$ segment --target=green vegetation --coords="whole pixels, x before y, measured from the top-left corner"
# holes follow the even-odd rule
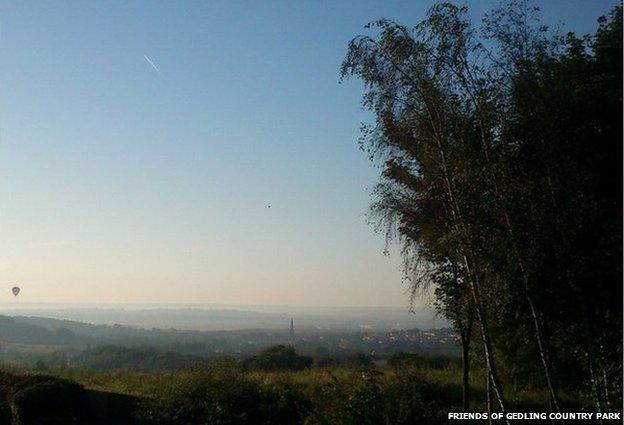
[[[249,370],[243,363],[232,359],[217,360],[173,373],[147,373],[120,371],[96,372],[73,368],[55,369],[42,376],[22,370],[18,376],[16,370],[1,374],[4,418],[14,417],[2,422],[25,425],[42,423],[87,424],[109,423],[112,416],[120,424],[321,424],[446,424],[446,411],[461,410],[462,396],[461,366],[451,359],[419,357],[411,357],[398,368],[389,364],[376,364],[370,370],[355,366],[311,367],[296,371],[290,370],[291,364],[274,371]],[[510,404],[517,410],[543,409],[549,401],[542,392],[524,388],[510,393]],[[473,381],[474,396],[471,401],[475,409],[484,409],[483,383],[475,374]],[[565,407],[574,409],[589,405],[590,400],[574,399],[562,392],[561,399]],[[33,411],[38,412],[38,420],[50,418],[48,422],[39,422],[26,416]],[[285,347],[276,347],[264,353],[283,352]],[[404,360],[409,356],[396,356]]]
[[[69,423],[76,423],[80,418],[80,398],[81,386],[71,381],[36,375],[23,375],[17,376],[4,373],[0,375],[0,393],[2,397],[0,404],[0,423],[12,423],[11,420],[18,424],[36,423],[38,415],[43,412],[58,423],[64,422]]]
[[[9,372],[0,372],[0,423],[12,425],[79,424],[89,424],[132,423],[136,402],[133,397],[116,394],[101,393],[85,390],[83,386],[74,381],[53,376],[29,373],[22,371],[19,375]]]
[[[51,367],[72,364],[99,367],[100,360],[112,361],[111,367],[120,368],[127,361],[128,367],[139,366],[136,358],[144,358],[143,371],[177,370],[203,358],[221,357],[226,354],[242,359],[249,357],[268,347],[281,344],[290,339],[287,330],[192,331],[173,329],[146,329],[117,325],[96,325],[80,322],[37,317],[14,317],[0,316],[0,362],[18,363],[32,365],[40,361]],[[426,331],[415,329],[386,330],[383,326],[380,330],[351,331],[347,329],[333,330],[303,329],[298,332],[294,344],[300,353],[309,356],[320,356],[342,361],[351,361],[361,353],[375,352],[378,357],[382,358],[401,351],[434,354],[454,355],[459,353],[452,328],[431,329]],[[110,351],[101,360],[97,356],[104,350]]]
[[[437,355],[433,356],[427,356],[411,353],[399,353],[392,356],[388,359],[387,364],[397,369],[415,368],[424,369],[430,369],[441,370],[446,369],[452,366],[460,366],[460,362],[455,358]]]
[[[285,370],[290,370],[294,371],[303,370],[310,367],[313,363],[313,359],[309,357],[298,355],[292,346],[287,346],[279,345],[266,349],[261,353],[248,359],[244,362],[244,366],[250,370],[270,371]]]
[[[414,298],[424,286],[434,287],[436,308],[453,324],[455,330],[408,331],[301,338],[301,354],[282,344],[287,336],[258,331],[230,335],[184,332],[98,327],[69,322],[55,328],[40,327],[44,319],[0,319],[0,337],[13,343],[16,350],[26,343],[37,341],[36,353],[27,362],[39,371],[0,374],[0,422],[23,425],[48,423],[219,424],[443,424],[449,411],[622,411],[622,225],[621,218],[622,96],[622,7],[616,8],[592,37],[557,37],[536,23],[537,11],[520,0],[510,1],[487,16],[479,33],[474,29],[465,9],[446,3],[436,4],[413,29],[383,19],[367,26],[374,34],[353,39],[342,67],[342,76],[360,78],[365,84],[364,105],[374,113],[374,124],[364,128],[362,146],[382,171],[371,213],[390,241],[399,243]],[[210,358],[209,353],[235,353],[236,359]],[[456,339],[461,346],[461,358],[442,356],[457,352]],[[83,344],[95,341],[100,345],[86,351]],[[157,341],[150,349],[142,347],[148,340]],[[60,354],[46,343],[64,347]]]
[[[507,410],[512,403],[509,386],[541,389],[548,397],[550,411],[561,411],[563,391],[592,398],[594,411],[606,408],[621,409],[622,403],[622,56],[622,7],[616,7],[608,17],[600,18],[597,33],[580,38],[573,33],[561,38],[539,23],[538,9],[523,0],[506,1],[486,16],[477,29],[465,8],[449,3],[434,4],[423,21],[411,28],[383,19],[369,24],[370,35],[353,38],[341,69],[343,78],[358,77],[366,86],[362,104],[375,115],[372,123],[363,127],[361,146],[382,173],[373,194],[372,219],[400,249],[414,298],[423,287],[434,287],[437,310],[453,323],[463,346],[464,410],[469,410],[470,362],[479,364],[492,391],[490,409]]]
[[[82,367],[91,370],[130,370],[142,372],[175,371],[205,361],[201,357],[186,355],[168,351],[166,352],[149,347],[141,348],[128,348],[116,346],[101,346],[86,350],[74,358],[72,362]]]

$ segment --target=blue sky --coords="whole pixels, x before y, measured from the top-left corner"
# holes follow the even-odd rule
[[[96,302],[407,306],[397,257],[383,257],[384,242],[366,223],[368,192],[377,175],[357,146],[359,124],[370,116],[360,109],[361,86],[355,80],[339,84],[338,69],[350,39],[363,31],[363,24],[383,16],[410,25],[422,18],[431,1],[361,2],[254,1],[4,2],[0,2],[0,278],[0,298],[14,283],[23,287],[18,302]],[[608,12],[616,1],[550,1],[541,3],[545,23],[580,33],[593,32],[597,16]],[[496,2],[465,2],[477,18]]]

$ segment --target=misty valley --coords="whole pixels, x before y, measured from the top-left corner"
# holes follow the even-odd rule
[[[448,379],[448,372],[460,369],[460,350],[457,334],[427,309],[410,314],[400,309],[294,309],[299,315],[289,318],[284,313],[221,309],[79,309],[67,310],[21,309],[33,315],[0,316],[0,419],[25,424],[53,423],[122,424],[229,423],[295,423],[314,419],[323,422],[332,417],[346,416],[340,404],[345,392],[361,387],[362,391],[374,391],[383,379],[395,385],[408,385],[401,371],[423,371],[430,380]],[[227,330],[204,330],[145,327],[116,324],[95,324],[53,317],[58,316],[98,317],[100,321],[154,322],[168,316],[195,328],[229,328],[245,323],[247,329]],[[312,413],[314,403],[327,406],[329,410]],[[396,396],[389,394],[378,403],[391,403]],[[253,328],[259,322],[274,328]],[[358,403],[369,403],[365,392]],[[212,400],[208,411],[201,400]],[[353,406],[353,414],[364,406]],[[442,327],[426,327],[435,323]]]
[[[317,316],[303,315],[302,324],[295,319],[291,334],[288,317],[282,315],[240,310],[151,310],[147,309],[134,311],[116,310],[108,311],[108,318],[123,316],[129,321],[158,317],[178,317],[180,321],[195,318],[195,326],[201,326],[201,317],[206,322],[204,326],[227,328],[246,320],[247,326],[258,325],[259,320],[249,319],[263,317],[266,324],[272,323],[276,328],[257,328],[219,331],[181,330],[170,328],[146,328],[116,324],[93,324],[76,321],[33,316],[0,316],[0,361],[42,369],[71,366],[97,371],[118,369],[147,372],[169,372],[181,370],[188,366],[221,357],[245,359],[273,345],[292,345],[301,354],[317,358],[321,361],[350,361],[356,359],[381,360],[402,352],[413,352],[425,355],[459,356],[458,337],[449,327],[429,328],[430,320],[420,322],[398,309],[392,310],[384,322],[382,313],[376,318],[369,310],[359,316],[342,316],[342,325],[336,325],[339,315],[314,321]],[[389,327],[387,320],[399,317],[408,319],[405,327]],[[105,316],[103,310],[82,309],[74,314]],[[59,312],[42,310],[43,315],[53,316]],[[282,330],[277,325],[277,319],[282,319]],[[424,316],[431,315],[432,311],[425,311]],[[444,325],[444,320],[432,321]],[[357,324],[358,319],[367,324]]]

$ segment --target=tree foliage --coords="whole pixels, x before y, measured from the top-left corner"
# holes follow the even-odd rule
[[[313,358],[297,354],[292,346],[277,345],[266,349],[257,355],[245,360],[244,364],[248,369],[255,370],[269,371],[290,370],[294,371],[308,368],[313,364]]]
[[[622,7],[617,7],[608,18],[599,18],[599,28],[594,36],[558,36],[539,23],[539,10],[524,1],[510,1],[487,15],[477,30],[467,16],[467,9],[447,3],[435,4],[422,22],[411,28],[384,19],[366,25],[373,35],[353,38],[341,69],[343,78],[358,77],[366,86],[363,105],[374,112],[376,121],[363,127],[361,147],[382,170],[371,210],[390,241],[400,244],[413,297],[422,285],[435,285],[437,307],[469,342],[474,318],[479,330],[487,377],[503,410],[505,400],[497,369],[519,385],[542,386],[550,397],[552,410],[558,410],[557,391],[564,388],[584,392],[596,407],[621,405],[622,278],[621,169],[622,145]]]

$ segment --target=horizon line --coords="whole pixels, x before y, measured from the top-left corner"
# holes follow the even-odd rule
[[[406,311],[417,310],[434,310],[434,308],[426,305],[411,307],[404,305],[400,306],[396,305],[311,305],[289,304],[242,304],[220,303],[145,303],[101,302],[63,302],[53,301],[43,302],[29,301],[16,303],[12,301],[0,301],[0,306],[9,307],[46,306],[74,306],[111,307],[115,306],[140,307],[183,307],[190,308],[213,307],[219,307],[235,309],[238,308],[256,308],[260,307],[269,308],[293,308],[316,309],[340,309],[344,308],[357,309],[405,309]]]

